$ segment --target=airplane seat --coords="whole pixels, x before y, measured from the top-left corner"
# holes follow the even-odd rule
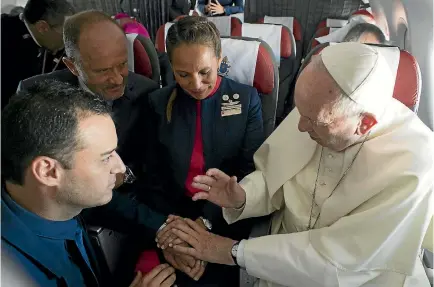
[[[309,44],[308,48],[308,52],[310,51],[318,45],[320,44],[316,39],[316,38],[328,35],[329,34],[338,29],[343,27],[348,24],[348,20],[346,19],[340,19],[329,18],[322,20],[318,25],[315,32],[315,33]]]
[[[374,20],[374,16],[368,11],[364,9],[360,9],[362,10],[358,10],[351,14],[351,16],[347,19],[331,18],[327,18],[319,22],[317,26],[316,31],[318,31],[325,28],[341,28],[348,24],[351,18],[352,19],[356,17],[363,17],[365,16],[371,18],[370,21]]]
[[[315,34],[311,40],[309,44],[308,52],[312,51],[314,48],[321,44],[321,43],[316,40],[316,38],[322,37],[328,35],[334,31],[335,31],[336,28],[329,27],[325,27],[316,31]]]
[[[294,17],[278,17],[267,16],[260,18],[257,23],[266,24],[278,24],[283,25],[289,28],[292,33],[292,35],[296,44],[295,54],[297,58],[297,59],[301,59],[302,53],[302,45],[303,41],[302,32],[303,31],[299,21]]]
[[[163,53],[166,51],[165,44],[165,37],[166,39],[168,29],[173,25],[173,22],[169,22],[159,27],[156,34],[155,46],[157,51],[161,53]]]
[[[220,16],[216,17],[207,17],[208,21],[213,22],[219,31],[220,35],[220,36],[224,37],[235,36],[240,36],[241,34],[242,21],[239,18],[230,16]]]
[[[157,53],[146,29],[140,22],[124,13],[119,13],[112,17],[125,32],[128,42],[128,66],[130,71],[131,71],[149,78],[159,83],[160,73],[160,68]]]
[[[279,90],[279,75],[277,70],[277,66],[274,60],[273,52],[267,43],[259,39],[243,37],[221,37],[222,49],[222,62],[219,68],[219,75],[227,77],[237,82],[252,86],[256,88],[261,98],[265,137],[268,137],[274,131],[276,116],[277,99]]]
[[[367,10],[362,9],[356,11],[347,19],[333,19],[329,18],[324,20],[319,23],[313,36],[308,45],[308,53],[320,43],[317,39],[318,38],[326,36],[346,26],[351,22],[353,23],[360,22],[364,22],[368,23],[375,24],[375,19],[373,15]],[[338,42],[338,40],[329,40],[332,42]],[[340,35],[335,37],[341,37]],[[348,30],[350,27],[348,25]]]
[[[367,22],[375,24],[375,19],[374,15],[367,10],[365,9],[361,9],[353,13],[352,14],[349,19],[350,20],[356,17],[363,17]]]
[[[129,70],[149,78],[159,83],[160,79],[160,68],[158,56],[157,52],[150,38],[146,38],[139,34],[135,33],[127,33],[128,47],[128,64]]]
[[[119,24],[124,31],[130,30],[129,34],[133,30],[137,33],[142,35],[142,36],[146,38],[150,38],[149,32],[147,30],[138,20],[133,17],[132,17],[125,13],[119,13],[111,17]]]
[[[207,19],[215,24],[222,36],[232,36],[236,35],[241,36],[241,31],[242,23],[240,19],[235,17],[225,16],[220,17],[210,17]],[[167,23],[159,27],[157,31],[156,36],[155,46],[158,52],[163,53],[166,51],[165,46],[165,40],[169,29],[175,22],[167,22]],[[222,35],[221,30],[226,30],[225,24],[225,20],[229,21],[230,25],[229,30],[231,31],[226,35]],[[182,15],[177,17],[175,21],[188,16],[186,15]],[[215,20],[213,18],[222,18]]]
[[[295,40],[290,29],[286,25],[268,24],[257,24],[243,23],[242,25],[241,34],[234,33],[234,36],[240,36],[260,39],[266,42],[271,48],[273,52],[275,61],[278,67],[279,73],[279,90],[276,117],[278,123],[283,116],[285,104],[289,97],[291,89],[291,85],[294,79],[298,67],[295,54],[296,51]]]
[[[348,23],[348,19],[340,19],[329,18],[322,20],[317,26],[316,31],[318,31],[325,28],[341,28],[347,24]]]

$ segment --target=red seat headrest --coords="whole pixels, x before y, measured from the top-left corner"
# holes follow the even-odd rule
[[[296,56],[294,55],[295,47],[295,42],[292,34],[289,28],[283,25],[279,25],[282,26],[281,33],[280,53],[280,57],[284,58],[288,58],[292,56]],[[238,28],[237,31],[231,36],[239,36],[254,37],[251,35],[241,35],[242,33],[242,23],[239,28],[239,35],[238,32]],[[261,35],[257,35],[259,36],[254,38],[260,38],[262,39]],[[264,24],[265,25],[274,25],[272,24]],[[259,24],[263,24],[263,23],[257,23]]]
[[[321,29],[328,28],[340,28],[346,25],[347,21],[348,20],[340,19],[336,19],[329,18],[322,20],[317,26],[316,31],[323,30]]]
[[[261,44],[258,51],[258,56],[256,62],[256,67],[253,86],[257,89],[259,93],[264,94],[272,94],[275,84],[274,79],[275,78],[274,71],[274,66],[272,53],[263,45]]]
[[[231,17],[231,36],[241,36],[242,32],[242,21],[240,19],[235,17]]]
[[[327,28],[327,20],[325,20],[327,19],[323,20],[320,22],[319,23],[317,26],[316,31],[318,31],[322,29]]]
[[[156,36],[155,44],[157,51],[162,53],[165,52],[165,25],[167,24],[163,24],[163,25],[159,27],[157,31]]]
[[[293,17],[293,30],[291,31],[296,42],[297,41],[302,41],[302,30],[301,26],[299,22],[296,18]],[[258,22],[259,23],[263,24],[264,22],[264,17],[263,17],[259,19]]]
[[[247,38],[222,37],[222,50],[223,60],[220,71],[223,75],[245,84],[250,84],[252,83],[243,82],[239,76],[247,74],[242,69],[238,75],[236,71],[237,67],[240,69],[243,64],[248,65],[242,68],[248,70],[255,69],[255,72],[253,76],[253,86],[262,94],[272,94],[275,86],[275,74],[274,76],[275,69],[272,51],[265,45],[260,42],[260,40]],[[245,61],[245,51],[249,51],[248,46],[249,45],[257,46],[259,41],[259,46],[257,54],[251,61]],[[239,59],[243,58],[243,63],[236,63],[236,59]],[[245,47],[245,50],[238,48],[240,47]],[[226,64],[226,68],[222,66]]]
[[[214,24],[219,31],[220,32],[220,36],[224,37],[233,36],[237,36],[241,35],[241,25],[242,23],[240,19],[236,17],[226,16],[220,16],[218,17],[208,17],[209,21],[214,23]],[[226,27],[224,26],[228,23],[229,23],[230,27]],[[230,31],[227,30],[229,29]]]
[[[134,72],[138,74],[142,75],[151,79],[153,78],[152,67],[150,59],[144,47],[141,42],[137,39],[135,39],[133,44],[134,60]]]
[[[330,27],[324,27],[316,32],[312,40],[312,44],[311,45],[310,50],[314,48],[318,45],[321,44],[315,39],[317,38],[325,36],[329,34],[330,32]]]
[[[421,81],[421,74],[419,66],[414,56],[413,56],[408,52],[404,50],[400,50],[400,58],[393,97],[398,100],[411,109],[416,112],[418,108],[421,91],[422,82]]]
[[[375,20],[374,16],[368,11],[364,9],[360,9],[362,10],[359,10],[353,13],[351,16],[362,15],[362,16],[366,16],[372,19],[373,20]]]

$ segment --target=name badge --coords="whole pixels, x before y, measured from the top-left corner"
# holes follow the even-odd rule
[[[240,104],[239,107],[236,107],[224,109],[222,106],[221,116],[223,117],[237,115],[242,113],[241,106]]]
[[[242,113],[242,104],[236,100],[240,98],[238,94],[233,94],[232,99],[227,95],[223,95],[222,100],[223,100],[221,104],[221,116],[224,117],[236,115],[238,115]]]

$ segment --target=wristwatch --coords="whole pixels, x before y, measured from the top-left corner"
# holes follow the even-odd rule
[[[211,231],[212,229],[212,225],[211,221],[210,221],[207,219],[206,219],[201,216],[202,217],[199,217],[202,221],[208,231]]]
[[[235,265],[238,265],[237,258],[237,253],[240,241],[239,243],[239,241],[235,243],[232,247],[231,251],[231,255],[235,263]]]
[[[136,178],[131,169],[127,166],[124,167],[126,167],[126,171],[125,171],[123,183],[127,183],[129,184],[133,183],[136,179]]]

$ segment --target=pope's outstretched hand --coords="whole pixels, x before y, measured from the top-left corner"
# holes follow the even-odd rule
[[[226,208],[241,208],[245,204],[246,198],[246,194],[243,188],[239,185],[235,176],[231,177],[217,169],[209,169],[206,173],[206,175],[202,175],[196,176],[193,180],[192,186],[202,191],[197,193],[193,197],[193,201],[202,200],[207,200],[219,206]]]

